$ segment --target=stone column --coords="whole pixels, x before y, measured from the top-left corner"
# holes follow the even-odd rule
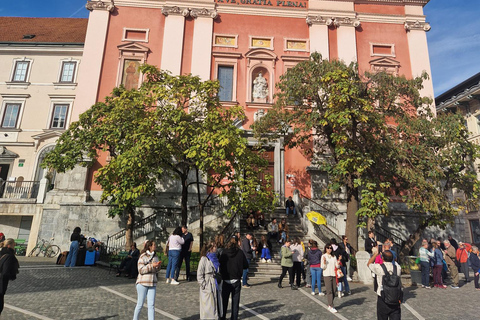
[[[216,10],[203,8],[204,9],[191,9],[190,14],[191,17],[195,18],[194,29],[192,52],[192,58],[191,71],[192,75],[200,77],[203,81],[211,79],[210,78],[212,55],[213,21],[218,15]]]
[[[364,251],[358,251],[355,256],[357,261],[357,267],[358,277],[359,281],[360,281],[364,283],[369,284],[373,283],[373,278],[370,270],[367,265],[368,260],[370,259],[370,255],[368,252]]]
[[[110,14],[115,8],[113,1],[88,1],[86,7],[90,12],[87,29],[82,60],[79,66],[78,77],[78,87],[76,93],[76,98],[72,114],[71,121],[78,121],[80,114],[84,112],[96,103],[104,54],[107,33]]]
[[[338,54],[339,60],[343,60],[347,64],[358,61],[357,60],[356,30],[354,29],[360,26],[360,21],[354,18],[350,17],[340,17],[342,18],[337,18],[332,22],[337,28],[337,42]]]
[[[404,25],[407,35],[409,53],[412,72],[412,77],[420,76],[425,70],[431,78],[424,81],[423,84],[424,88],[419,91],[421,95],[434,99],[433,83],[432,83],[429,57],[426,33],[431,29],[430,25],[423,21],[410,19],[408,16]],[[436,115],[436,109],[434,103],[432,103],[431,108],[432,112]]]
[[[310,53],[317,52],[321,54],[323,59],[329,59],[329,46],[328,27],[326,23],[327,20],[323,17],[319,15],[315,16],[308,16],[306,21],[309,26]]]
[[[164,30],[164,34],[162,50],[161,65],[161,69],[170,71],[174,75],[180,75],[181,71],[182,58],[183,54],[184,31],[185,25],[185,19],[189,14],[189,9],[185,8],[164,6],[162,9],[162,13],[166,16]]]

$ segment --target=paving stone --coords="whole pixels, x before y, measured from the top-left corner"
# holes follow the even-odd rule
[[[107,269],[96,267],[85,267],[67,268],[56,266],[50,261],[42,261],[24,258],[20,260],[21,267],[18,279],[10,283],[5,299],[5,303],[52,319],[91,320],[132,319],[135,302],[101,288],[105,287],[136,300],[135,280],[118,277]],[[328,320],[339,319],[315,301],[327,304],[327,297],[310,296],[311,289],[305,287],[295,291],[288,288],[279,289],[275,282],[252,279],[252,287],[241,291],[241,304],[268,319],[281,320]],[[433,289],[429,290],[411,286],[405,290],[406,302],[425,319],[446,320],[454,319],[471,320],[478,319],[478,297],[480,293],[475,291],[471,282],[456,290],[450,289]],[[166,284],[162,277],[157,287],[156,307],[181,319],[192,320],[199,318],[199,289],[197,283],[183,281],[177,286]],[[351,282],[352,295],[334,299],[334,303],[340,315],[350,320],[375,319],[376,297],[371,286]],[[36,319],[5,307],[1,320],[13,320]],[[403,305],[402,310],[402,320],[418,319]],[[257,318],[254,314],[240,308],[240,319],[253,319]],[[146,306],[142,311],[141,319],[147,319]],[[165,316],[157,313],[156,319],[169,319]]]

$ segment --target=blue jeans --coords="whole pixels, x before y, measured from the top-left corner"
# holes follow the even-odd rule
[[[270,250],[268,248],[264,248],[262,249],[261,258],[267,259],[267,260],[271,259],[271,257]]]
[[[64,266],[67,267],[74,267],[76,264],[77,257],[79,246],[79,242],[75,240],[71,242],[70,251],[68,255]]]
[[[349,284],[347,278],[347,271],[345,266],[343,266],[342,265],[341,270],[344,275],[343,280],[344,288],[346,293],[350,292]]]
[[[248,269],[243,269],[242,279],[242,283],[243,285],[247,285],[248,284],[247,282],[247,278],[249,269],[247,268]],[[250,264],[250,259],[247,259],[248,265]]]
[[[166,273],[166,279],[170,278],[174,279],[176,266],[177,266],[179,258],[180,258],[181,251],[179,250],[169,250],[168,255],[168,263]]]
[[[315,284],[316,286],[317,284],[319,293],[321,293],[321,279],[323,271],[323,269],[319,267],[312,267],[310,268],[311,274],[311,284],[312,292],[315,292]]]
[[[427,286],[431,285],[430,284],[429,282],[430,270],[430,263],[427,261],[420,261],[421,268],[422,284],[422,285]]]
[[[296,207],[293,207],[293,210],[287,207],[286,210],[286,214],[288,217],[289,213],[293,213],[293,215],[296,215]]]
[[[141,284],[136,284],[137,292],[137,304],[135,309],[134,314],[133,320],[138,320],[139,318],[140,312],[143,306],[146,297],[147,298],[148,314],[148,320],[155,320],[155,302],[156,286],[148,287]]]

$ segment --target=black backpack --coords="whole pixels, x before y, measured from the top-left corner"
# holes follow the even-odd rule
[[[381,293],[381,296],[384,302],[389,305],[399,305],[403,299],[403,294],[401,282],[401,277],[397,275],[395,262],[392,262],[393,266],[393,272],[394,273],[390,274],[383,263],[380,265],[384,272],[383,280],[382,281],[383,289]]]

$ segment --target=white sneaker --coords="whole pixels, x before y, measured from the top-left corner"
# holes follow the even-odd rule
[[[311,295],[315,295],[316,293],[315,292],[311,292]]]
[[[171,281],[171,279],[166,279],[166,283],[169,284]]]
[[[348,276],[347,279],[347,281],[352,281],[352,278]]]
[[[172,279],[170,283],[170,284],[175,285],[181,284],[179,282],[174,279]]]
[[[342,296],[342,294],[339,290],[338,294],[338,298],[341,298]]]
[[[268,258],[267,263],[272,263],[272,261],[273,260],[269,259]]]
[[[330,311],[332,313],[337,313],[338,312],[334,307],[328,306],[328,311]]]
[[[341,292],[341,297],[345,296],[344,295],[344,292]]]
[[[262,263],[266,263],[266,259],[262,258],[261,261]]]
[[[318,295],[321,296],[325,296],[325,293],[321,292],[320,291]]]

